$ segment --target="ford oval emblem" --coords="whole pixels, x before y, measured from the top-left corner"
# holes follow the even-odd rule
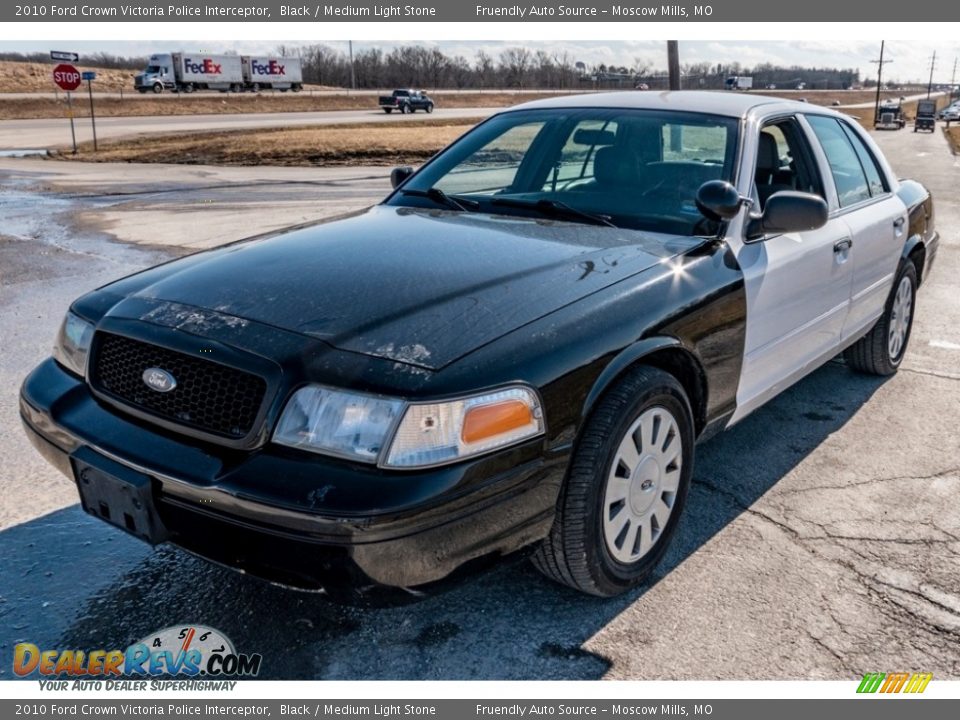
[[[154,367],[150,367],[145,370],[142,375],[143,382],[150,388],[155,391],[164,393],[169,392],[175,389],[177,385],[177,381],[172,374],[160,368]]]

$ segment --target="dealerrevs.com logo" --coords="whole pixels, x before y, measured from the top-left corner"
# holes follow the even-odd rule
[[[874,693],[891,694],[901,693],[912,694],[923,693],[933,677],[931,673],[878,673],[865,674],[856,692],[870,694]]]
[[[230,639],[216,629],[198,625],[170,626],[148,636],[124,649],[96,649],[87,651],[74,649],[41,649],[33,643],[19,643],[14,647],[13,670],[18,677],[25,677],[36,674],[42,678],[99,679],[184,676],[189,678],[254,677],[259,674],[262,661],[262,655],[238,653]]]

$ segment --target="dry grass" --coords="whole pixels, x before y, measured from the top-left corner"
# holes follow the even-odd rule
[[[48,92],[52,94],[56,88],[52,80],[52,72],[57,63],[33,63],[9,61],[0,61],[0,93],[25,92]],[[79,70],[93,70],[97,72],[96,88],[105,91],[115,91],[122,87],[126,89],[132,88],[135,71],[86,67],[81,63],[75,63]]]
[[[946,135],[952,151],[956,155],[960,155],[960,126],[955,125],[948,128],[943,128]]]
[[[351,124],[227,132],[208,132],[185,135],[152,135],[149,143],[133,138],[101,142],[99,151],[94,154],[91,143],[81,144],[77,156],[65,154],[59,158],[98,162],[132,162],[232,165],[326,166],[348,164],[383,165],[388,166],[409,163],[421,163],[472,127],[479,119],[410,121],[398,126],[389,125]]]
[[[140,95],[132,91],[125,97],[96,97],[95,113],[99,117],[219,114],[329,111],[342,110],[377,110],[377,96],[370,94],[325,94],[264,92],[260,94],[202,93],[187,95]],[[66,104],[61,92],[61,97],[11,98],[0,98],[0,119],[32,119],[65,117]],[[434,98],[438,107],[503,107],[544,97],[555,97],[555,93],[542,94],[486,93],[445,93]],[[87,117],[89,112],[86,102],[74,104],[75,117]]]

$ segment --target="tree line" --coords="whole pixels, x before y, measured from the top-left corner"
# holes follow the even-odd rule
[[[666,70],[640,57],[628,64],[585,64],[566,51],[551,52],[520,47],[508,47],[494,55],[480,48],[472,57],[448,54],[436,47],[413,44],[387,49],[372,47],[355,50],[352,60],[346,51],[323,44],[299,46],[282,45],[276,48],[276,55],[300,57],[305,83],[347,88],[370,89],[402,87],[475,90],[494,88],[570,90],[632,88],[642,84],[654,90],[668,86]],[[721,89],[728,76],[753,76],[755,89],[775,85],[781,89],[802,85],[811,89],[841,89],[861,84],[857,69],[786,67],[765,63],[749,67],[739,63],[715,64],[701,62],[683,64],[681,86],[690,89]],[[82,56],[82,63],[86,66],[140,71],[147,63],[147,57],[129,57],[102,52]],[[51,62],[47,53],[1,52],[0,60]]]

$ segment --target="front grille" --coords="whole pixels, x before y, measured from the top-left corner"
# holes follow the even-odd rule
[[[244,438],[252,431],[266,392],[266,382],[261,377],[210,361],[194,357],[148,343],[109,333],[99,333],[91,369],[91,382],[95,389],[125,404],[173,422],[232,439]],[[159,368],[171,374],[176,379],[176,387],[170,392],[157,392],[144,383],[143,374],[149,368]]]

